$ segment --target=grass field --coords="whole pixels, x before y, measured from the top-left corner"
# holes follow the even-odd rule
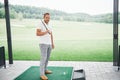
[[[99,23],[85,22],[81,22],[63,21],[51,21],[51,23],[53,26],[54,37],[55,45],[55,49],[52,51],[50,60],[69,61],[112,61],[113,54],[113,50],[112,48],[113,44],[112,37],[113,29],[112,24]],[[11,25],[13,49],[13,58],[16,60],[40,60],[39,40],[39,37],[36,37],[36,29],[37,25],[40,21],[41,20],[33,19],[26,19],[21,21],[17,20],[11,20]],[[5,47],[7,44],[6,39],[5,22],[2,18],[0,21],[0,45],[4,45]],[[6,58],[8,56],[7,54],[8,52],[6,47]]]

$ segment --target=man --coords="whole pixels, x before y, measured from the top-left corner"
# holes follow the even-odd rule
[[[54,49],[54,45],[52,31],[51,26],[49,24],[50,18],[50,14],[49,13],[45,13],[43,18],[45,19],[43,21],[41,20],[40,24],[37,29],[36,31],[36,35],[40,37],[40,46],[41,54],[40,69],[40,78],[43,80],[48,80],[47,76],[44,74],[50,74],[53,72],[49,70],[47,70],[47,66],[50,55],[52,49]]]

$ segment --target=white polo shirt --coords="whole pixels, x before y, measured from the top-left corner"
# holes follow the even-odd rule
[[[49,33],[45,34],[46,35],[40,36],[40,44],[48,44],[48,45],[51,45],[51,35]],[[38,26],[37,29],[41,29],[42,32],[45,32],[46,31],[46,28],[45,28],[44,24],[45,24],[48,30],[52,31],[52,27],[49,24],[46,24],[43,20],[43,23],[42,23],[41,20]],[[44,24],[43,24],[44,23]]]

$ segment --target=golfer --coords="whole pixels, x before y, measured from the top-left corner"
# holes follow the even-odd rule
[[[50,18],[50,14],[49,13],[45,13],[43,17],[43,20],[41,20],[39,26],[38,26],[36,31],[36,35],[40,37],[40,45],[39,43],[41,53],[40,68],[40,78],[43,80],[48,80],[47,76],[44,74],[50,74],[53,72],[49,70],[47,70],[47,66],[50,55],[52,49],[54,49],[54,44],[53,40],[52,29],[50,25],[49,24]]]

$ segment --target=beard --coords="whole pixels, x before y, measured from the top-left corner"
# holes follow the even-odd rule
[[[45,23],[48,24],[49,22],[49,20],[45,20]]]

